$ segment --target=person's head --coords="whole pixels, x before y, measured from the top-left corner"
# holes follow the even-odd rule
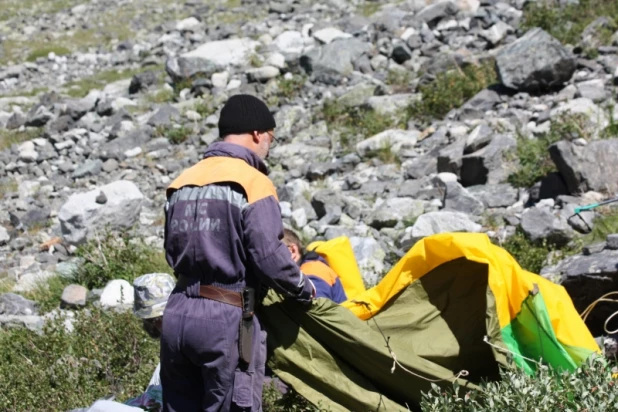
[[[276,142],[274,131],[276,124],[275,120],[273,116],[265,103],[256,97],[248,94],[239,94],[230,97],[222,109],[220,115],[218,123],[219,135],[224,141],[241,145],[253,151],[263,160],[267,158],[270,149]]]
[[[162,317],[168,298],[175,286],[175,281],[173,277],[165,273],[151,273],[140,276],[133,281],[134,293],[134,303],[133,307],[135,315],[142,319],[142,324],[146,332],[153,338],[159,338],[161,335]]]
[[[294,231],[286,228],[284,230],[284,236],[282,240],[285,245],[287,246],[290,251],[293,260],[298,263],[302,259],[303,255],[303,249],[302,244],[299,238]]]

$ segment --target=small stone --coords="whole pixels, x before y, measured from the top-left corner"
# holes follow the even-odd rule
[[[107,198],[104,192],[102,190],[97,197],[96,196],[96,200],[95,198],[96,203],[100,204],[104,204],[107,202]]]
[[[616,250],[618,250],[618,233],[616,234],[609,234],[606,239],[606,245],[607,249]]]
[[[80,285],[72,284],[64,288],[61,298],[61,307],[74,307],[85,306],[87,297],[88,289]]]

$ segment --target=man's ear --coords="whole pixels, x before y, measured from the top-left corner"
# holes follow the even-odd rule
[[[257,131],[253,131],[251,134],[253,142],[256,144],[259,144],[260,142],[260,133]]]

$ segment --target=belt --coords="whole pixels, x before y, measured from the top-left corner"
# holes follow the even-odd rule
[[[241,293],[228,290],[210,285],[200,285],[200,296],[209,299],[217,301],[235,306],[242,308],[242,297]]]

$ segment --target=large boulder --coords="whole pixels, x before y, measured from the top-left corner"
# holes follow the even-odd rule
[[[249,38],[236,38],[230,39],[207,42],[193,50],[183,54],[178,57],[171,57],[166,63],[166,72],[176,81],[198,77],[210,77],[213,73],[224,70],[230,66],[234,66],[239,67],[248,65],[251,57],[259,43]]]
[[[306,72],[312,76],[314,80],[322,83],[335,85],[340,83],[343,78],[351,74],[354,69],[354,62],[371,49],[372,45],[356,38],[346,38],[335,40],[328,44],[311,50],[300,57],[300,64]]]
[[[129,228],[133,226],[138,220],[144,197],[135,184],[129,181],[120,180],[90,191],[72,195],[60,209],[58,213],[63,238],[70,244],[81,244],[91,237],[96,230]]]
[[[569,257],[559,262],[555,265],[546,267],[541,270],[540,274],[545,277],[564,286],[579,313],[583,312],[592,302],[609,292],[618,290],[618,250],[613,250],[606,246],[588,254],[580,254]],[[603,326],[607,318],[617,310],[614,303],[600,302],[590,314],[585,322],[594,336],[605,334]],[[614,329],[615,322],[610,322],[608,329]]]
[[[400,247],[406,250],[412,246],[418,241],[425,237],[440,233],[453,232],[480,232],[483,227],[479,224],[474,222],[469,215],[461,212],[445,211],[438,211],[426,213],[418,217],[418,218],[412,227],[407,228],[405,233],[400,242]]]
[[[496,56],[496,63],[500,80],[507,87],[522,91],[533,92],[539,92],[561,86],[571,78],[576,68],[576,61],[573,55],[557,40],[540,28],[535,28],[530,30],[522,37],[504,47]]]
[[[533,243],[539,243],[545,240],[560,247],[565,245],[574,237],[575,233],[572,228],[568,225],[567,221],[559,216],[554,215],[551,211],[545,208],[537,207],[533,207],[524,211],[521,216],[521,228]]]
[[[582,147],[566,140],[560,141],[551,146],[549,150],[552,159],[566,183],[569,193],[573,194],[593,191],[613,193],[618,192],[618,144],[618,139],[592,141]]]

